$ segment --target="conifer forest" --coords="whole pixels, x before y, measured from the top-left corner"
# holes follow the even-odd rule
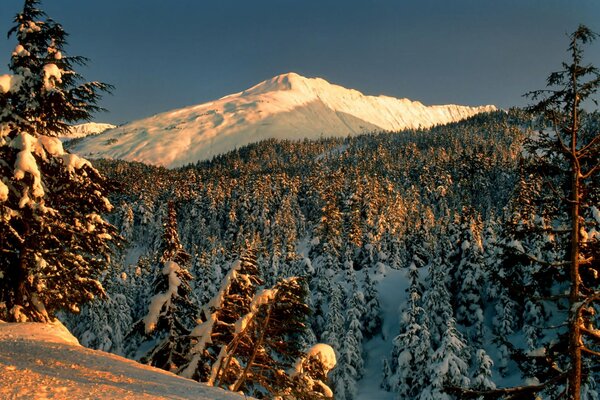
[[[86,348],[110,352],[202,383],[260,399],[548,399],[600,399],[600,120],[597,104],[600,72],[586,60],[586,52],[599,46],[597,34],[583,24],[555,46],[565,62],[540,72],[548,86],[526,94],[529,106],[484,112],[453,122],[398,131],[372,130],[360,134],[297,140],[270,138],[174,169],[135,161],[78,156],[74,150],[86,138],[62,139],[72,124],[92,119],[112,85],[85,80],[78,72],[88,59],[69,55],[64,27],[45,15],[38,0],[26,0],[8,35],[18,43],[6,75],[0,75],[0,320],[11,323],[60,321]]]

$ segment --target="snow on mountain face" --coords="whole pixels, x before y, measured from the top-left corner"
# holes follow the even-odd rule
[[[117,127],[115,125],[104,123],[100,123],[91,122],[83,124],[74,125],[70,127],[70,132],[60,137],[68,139],[80,138],[92,135],[96,135],[106,131]]]
[[[244,91],[207,103],[163,113],[127,124],[99,135],[85,138],[69,150],[93,158],[115,158],[171,167],[176,167],[212,157],[251,143],[270,138],[300,140],[305,138],[316,139],[320,137],[353,135],[373,131],[396,131],[412,128],[424,128],[456,121],[484,112],[497,110],[494,106],[473,107],[452,105],[426,106],[419,102],[383,96],[367,96],[357,91],[331,84],[321,78],[306,78],[294,73],[288,73],[273,78]]]

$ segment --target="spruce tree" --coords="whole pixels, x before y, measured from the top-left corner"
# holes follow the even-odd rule
[[[214,373],[209,382],[215,385],[227,387],[234,391],[242,390],[255,396],[264,395],[273,396],[288,391],[292,384],[291,377],[287,372],[294,366],[294,362],[303,355],[298,339],[305,328],[305,320],[309,310],[305,303],[306,292],[300,278],[293,277],[282,280],[269,289],[263,289],[256,293],[250,305],[249,312],[236,321],[234,336],[213,368]]]
[[[214,382],[217,371],[226,354],[227,347],[232,341],[236,333],[235,323],[249,312],[254,296],[263,282],[259,275],[258,267],[254,250],[248,249],[243,256],[233,264],[224,278],[219,291],[201,311],[201,322],[190,333],[191,347],[186,357],[186,361],[180,368],[178,373],[185,377],[197,380],[201,382]]]
[[[96,82],[81,83],[81,77],[72,69],[76,65],[84,63],[85,59],[68,56],[65,51],[66,35],[61,25],[47,17],[38,7],[39,0],[26,0],[23,11],[16,16],[15,25],[8,34],[16,36],[18,43],[11,57],[10,68],[11,74],[0,76],[0,238],[3,252],[0,258],[0,318],[9,321],[49,321],[59,308],[78,312],[80,304],[105,294],[98,277],[109,261],[113,243],[118,242],[118,234],[115,228],[103,219],[102,215],[110,211],[112,207],[106,196],[104,179],[88,161],[65,151],[56,136],[68,129],[68,123],[90,119],[102,92],[108,89],[107,85]]]
[[[428,370],[428,378],[429,384],[421,393],[420,399],[435,400],[450,400],[452,397],[447,393],[447,389],[451,387],[468,387],[470,383],[468,376],[468,352],[463,338],[456,328],[456,324],[454,318],[450,318],[447,322],[445,328],[439,347],[433,353],[429,361]]]
[[[183,248],[179,240],[175,207],[173,202],[169,202],[167,208],[167,214],[165,219],[162,240],[159,246],[159,257],[155,266],[155,276],[153,284],[153,295],[148,306],[147,314],[133,326],[132,332],[128,335],[130,355],[142,362],[170,371],[175,371],[185,362],[185,358],[189,352],[189,334],[196,321],[198,314],[198,307],[194,298],[190,284],[192,277],[188,270],[190,256]]]
[[[535,376],[542,382],[554,382],[557,375],[565,377],[567,399],[580,400],[582,384],[595,373],[586,367],[586,359],[598,358],[598,319],[594,316],[600,299],[599,265],[600,241],[598,236],[590,233],[598,230],[599,224],[593,213],[600,198],[600,132],[595,121],[596,115],[587,113],[584,109],[587,100],[591,100],[600,86],[600,73],[596,67],[584,63],[582,46],[595,40],[596,34],[583,25],[570,35],[570,61],[564,63],[561,70],[553,73],[547,78],[548,88],[528,94],[536,103],[528,109],[538,118],[539,130],[525,141],[525,168],[527,178],[537,189],[519,212],[529,217],[524,225],[527,241],[512,246],[512,251],[529,260],[531,274],[524,276],[537,291],[532,291],[528,300],[529,315],[537,316],[541,297],[553,316],[563,315],[566,329],[552,328],[544,332],[547,337],[542,344],[546,359],[544,365],[538,366]],[[534,323],[547,322],[536,319]]]
[[[361,317],[364,330],[365,338],[369,339],[379,332],[381,331],[382,322],[381,311],[381,307],[379,301],[379,294],[377,288],[377,281],[371,277],[371,271],[365,271],[364,288],[365,314]]]
[[[394,340],[394,347],[392,353],[393,360],[390,364],[393,368],[393,374],[390,378],[389,387],[397,392],[400,399],[416,399],[427,384],[427,373],[426,369],[431,353],[431,344],[429,332],[427,315],[421,305],[421,298],[423,289],[420,282],[418,269],[413,261],[408,270],[408,276],[410,283],[407,309],[402,313],[401,322],[402,326],[400,334]]]

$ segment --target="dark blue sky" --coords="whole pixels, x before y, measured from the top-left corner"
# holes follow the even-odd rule
[[[200,103],[242,90],[277,74],[293,71],[306,76],[320,76],[332,82],[373,95],[382,94],[419,100],[427,104],[495,104],[501,107],[526,104],[521,96],[524,92],[542,87],[549,72],[556,70],[566,55],[567,37],[581,22],[600,32],[600,0],[362,0],[143,0],[46,0],[41,6],[71,34],[69,53],[92,58],[91,65],[82,71],[86,78],[105,81],[117,86],[114,95],[105,98],[102,103],[111,113],[97,115],[96,120],[121,123],[178,107]],[[0,0],[0,31],[8,31],[13,15],[22,7],[22,0]],[[5,72],[15,40],[0,40],[0,74]],[[600,40],[587,49],[588,60],[600,66]]]

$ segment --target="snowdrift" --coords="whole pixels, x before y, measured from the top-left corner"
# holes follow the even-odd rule
[[[62,324],[21,323],[17,324],[0,322],[0,399],[118,399],[123,400],[146,399],[187,399],[206,400],[210,399],[235,400],[244,399],[244,396],[204,385],[175,375],[165,371],[142,365],[115,355],[83,348]]]

